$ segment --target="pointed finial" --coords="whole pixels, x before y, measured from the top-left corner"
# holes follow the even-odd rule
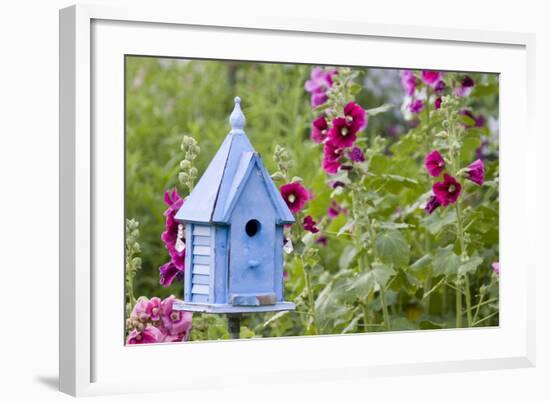
[[[244,133],[243,129],[245,125],[246,120],[240,106],[241,100],[238,96],[234,98],[235,105],[234,109],[230,116],[231,132],[229,132],[233,134]]]

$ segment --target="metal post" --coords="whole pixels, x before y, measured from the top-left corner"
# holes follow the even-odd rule
[[[227,314],[228,325],[228,329],[229,333],[231,339],[239,339],[240,337],[240,327],[242,316],[240,313],[229,313],[231,314]]]

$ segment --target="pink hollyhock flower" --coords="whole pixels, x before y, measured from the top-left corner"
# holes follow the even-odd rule
[[[179,267],[179,265],[176,265],[173,261],[169,261],[159,267],[160,277],[159,283],[164,287],[169,287],[176,278],[179,281],[183,280],[184,274],[184,269]],[[185,256],[185,250],[183,254]]]
[[[351,147],[354,143],[356,139],[356,131],[351,131],[347,123],[346,119],[339,117],[332,120],[332,128],[329,130],[328,135],[329,140],[336,146],[340,148],[344,148]]]
[[[500,265],[498,261],[493,263],[492,264],[491,266],[496,275],[499,276],[500,272]]]
[[[161,235],[161,238],[164,243],[173,263],[177,266],[177,268],[183,271],[184,269],[184,264],[185,248],[180,252],[176,250],[176,244],[178,232],[178,224],[175,220],[175,216],[177,212],[181,207],[185,201],[178,195],[176,187],[171,191],[169,190],[165,192],[164,200],[168,207],[164,213],[166,217],[165,230]],[[182,240],[185,241],[185,236]]]
[[[466,169],[466,178],[478,185],[482,185],[484,181],[484,164],[481,159],[477,159],[477,160],[470,164]]]
[[[424,69],[421,73],[421,78],[423,82],[427,85],[432,87],[436,87],[439,81],[441,81],[442,77],[442,73],[437,71],[425,70]]]
[[[441,206],[446,206],[452,204],[456,202],[461,192],[461,185],[457,182],[455,178],[445,173],[443,182],[437,182],[433,184],[432,188],[435,195],[437,199]]]
[[[322,143],[326,139],[328,130],[328,124],[324,116],[321,116],[313,121],[311,127],[311,131],[310,136],[313,141],[317,143]]]
[[[326,71],[319,67],[314,67],[311,72],[311,76],[310,80],[306,81],[305,86],[305,90],[311,93],[311,103],[312,107],[316,107],[323,104],[327,101],[328,97],[326,93],[328,89],[332,87],[333,83],[332,77],[337,73],[337,70],[330,70]]]
[[[425,207],[425,211],[429,214],[432,214],[434,210],[438,208],[440,205],[440,204],[437,199],[436,196],[431,196],[427,203]]]
[[[140,322],[144,323],[148,321],[148,320],[151,316],[148,311],[147,309],[149,302],[149,300],[145,297],[140,297],[137,301],[131,313],[131,317],[133,317],[137,318]]]
[[[152,297],[149,301],[146,307],[147,314],[149,315],[152,321],[156,321],[160,320],[161,312],[161,302],[160,298],[156,297]]]
[[[346,124],[349,131],[355,133],[362,130],[366,128],[368,124],[367,116],[365,110],[355,102],[349,102],[344,108],[344,113]]]
[[[443,98],[439,97],[435,99],[434,104],[434,109],[436,110],[440,109],[442,101],[442,99]]]
[[[329,139],[324,145],[323,153],[324,153],[323,163],[322,164],[325,171],[330,174],[336,174],[341,165],[340,160],[344,150]]]
[[[419,99],[415,99],[410,103],[409,108],[410,111],[417,114],[421,112],[422,111],[424,106],[424,102],[423,101]]]
[[[143,330],[139,331],[135,329],[131,331],[127,339],[126,344],[132,344],[130,345],[139,344],[157,343],[161,341],[162,335],[159,329],[153,326],[149,325]]]
[[[309,201],[312,197],[311,193],[299,182],[294,182],[281,186],[280,191],[282,196],[285,201],[291,212],[296,213],[300,212],[304,207],[307,201]]]
[[[303,220],[303,228],[307,231],[309,231],[314,234],[319,232],[319,230],[316,226],[317,223],[316,223],[310,215],[307,215]]]
[[[323,104],[328,100],[328,96],[327,94],[323,92],[318,92],[320,93],[313,93],[311,96],[311,106],[315,108]]]
[[[407,96],[413,96],[416,89],[417,83],[417,79],[414,74],[411,70],[403,70],[400,72],[401,78],[401,84],[403,88],[404,92]]]
[[[348,157],[354,162],[363,162],[365,161],[365,157],[362,151],[359,147],[353,147],[353,149],[348,153]]]
[[[456,86],[453,90],[453,94],[456,96],[464,97],[469,95],[471,92],[475,84],[474,80],[469,76],[465,75],[461,80],[458,86]]]
[[[429,174],[433,177],[439,176],[444,169],[446,165],[444,159],[438,151],[434,150],[425,157],[425,167]]]
[[[161,316],[164,330],[166,335],[179,337],[183,340],[187,340],[192,324],[192,312],[174,310],[173,305],[176,300],[174,296],[172,295],[162,301],[161,306]]]

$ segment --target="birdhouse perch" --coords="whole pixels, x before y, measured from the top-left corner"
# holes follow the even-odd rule
[[[254,149],[244,131],[245,119],[240,106],[240,98],[236,97],[234,109],[230,117],[231,130],[187,200],[176,214],[175,220],[185,226],[185,232],[187,248],[185,266],[184,301],[173,305],[178,310],[213,313],[239,314],[250,312],[266,312],[296,309],[293,303],[284,301],[283,270],[283,226],[296,221],[266,169],[260,156]]]

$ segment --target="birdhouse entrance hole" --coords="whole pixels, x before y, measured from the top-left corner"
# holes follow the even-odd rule
[[[251,220],[250,220],[246,223],[245,230],[248,236],[252,237],[256,235],[260,229],[260,224],[257,220],[253,219]]]

